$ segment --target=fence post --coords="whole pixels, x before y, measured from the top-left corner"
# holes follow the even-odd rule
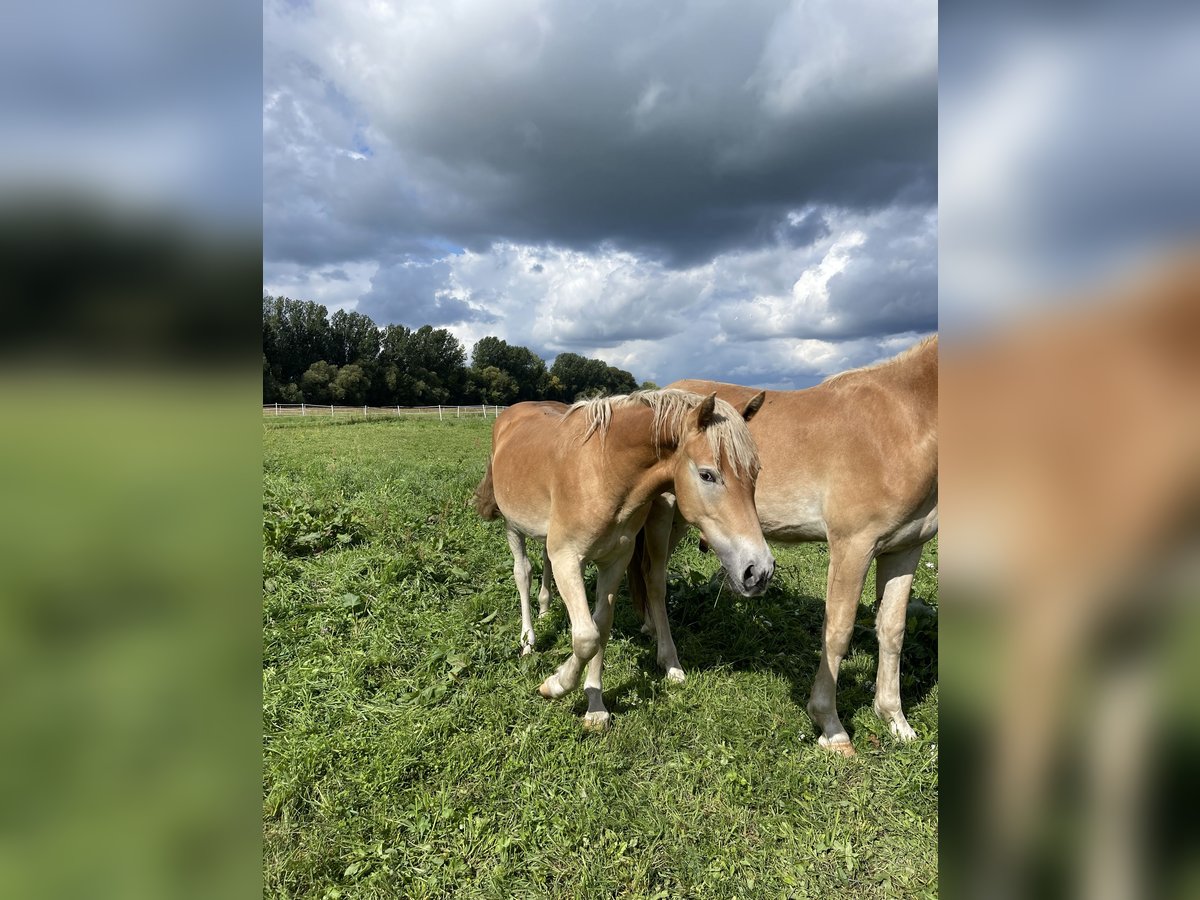
[[[331,415],[331,419],[334,415],[334,407],[332,403],[330,405]]]
[[[363,410],[364,418],[367,418],[368,416],[367,410],[367,406],[365,405],[364,404]]]
[[[278,417],[279,413],[279,405],[277,401],[275,404],[275,416]]]
[[[306,406],[304,402],[302,400],[302,416],[306,416]]]
[[[461,418],[461,406],[456,407],[456,418]]]
[[[442,407],[439,403],[438,409],[439,413],[439,421],[443,421],[443,414]]]
[[[398,418],[400,415],[400,408],[398,404],[396,407],[396,414]]]

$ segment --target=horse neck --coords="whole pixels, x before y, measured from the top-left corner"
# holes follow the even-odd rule
[[[634,493],[650,492],[659,493],[669,489],[672,481],[672,458],[678,447],[678,441],[665,429],[656,437],[653,431],[654,411],[645,406],[615,408],[606,441],[613,459],[628,468]]]

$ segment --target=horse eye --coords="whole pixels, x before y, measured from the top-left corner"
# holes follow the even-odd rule
[[[715,483],[717,479],[714,473],[709,470],[701,470],[699,474],[702,481],[709,483]]]

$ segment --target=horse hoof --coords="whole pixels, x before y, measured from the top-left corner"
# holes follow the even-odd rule
[[[564,695],[566,692],[559,682],[555,674],[547,677],[539,687],[538,691],[541,696],[548,699],[556,699]]]
[[[640,632],[644,635],[653,636],[655,632],[653,625],[649,621],[645,621],[640,627]]]
[[[592,732],[602,732],[608,730],[610,723],[610,714],[606,711],[589,712],[584,715],[582,721],[582,726],[585,731]]]
[[[910,742],[917,739],[917,735],[914,729],[904,720],[898,721],[894,720],[889,723],[891,733],[899,740],[905,742]]]
[[[519,655],[522,657],[528,656],[533,650],[533,645],[522,642],[520,648]]]
[[[681,684],[686,681],[686,676],[682,669],[675,667],[670,667],[666,673],[666,680],[672,683]]]
[[[818,740],[818,744],[827,750],[841,755],[845,757],[852,757],[857,754],[848,738],[844,738],[831,740],[823,735]]]

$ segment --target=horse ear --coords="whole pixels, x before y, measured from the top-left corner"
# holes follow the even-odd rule
[[[742,416],[745,421],[749,422],[762,406],[765,399],[765,390],[755,395],[746,405],[742,412]]]
[[[705,398],[697,408],[697,421],[699,430],[705,430],[713,423],[715,416],[715,409],[716,393],[714,392]]]

